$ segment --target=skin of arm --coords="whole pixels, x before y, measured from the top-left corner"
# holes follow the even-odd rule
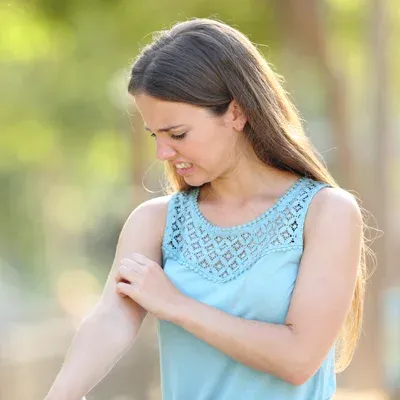
[[[167,195],[145,202],[134,210],[125,223],[119,238],[114,260],[101,297],[97,305],[83,321],[78,329],[62,366],[45,400],[79,400],[91,390],[112,368],[134,342],[147,311],[128,297],[122,297],[116,293],[116,286],[115,277],[122,258],[130,256],[134,252],[139,252],[157,263],[161,263],[161,244],[167,209]]]
[[[253,368],[278,377],[294,385],[301,385],[314,375],[321,365],[338,336],[350,307],[354,291],[361,249],[362,219],[360,210],[354,198],[342,189],[334,188],[325,188],[316,194],[309,208],[304,231],[304,249],[299,268],[299,272],[285,324],[281,325],[242,319],[186,297],[174,311],[170,320],[237,361]]]

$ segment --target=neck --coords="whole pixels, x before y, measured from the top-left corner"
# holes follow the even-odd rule
[[[215,201],[221,204],[236,206],[240,206],[250,202],[257,198],[268,196],[269,197],[280,197],[290,187],[297,181],[299,177],[293,173],[277,169],[269,166],[254,158],[247,157],[240,159],[234,167],[215,180],[207,184],[202,191],[202,197],[208,201]]]

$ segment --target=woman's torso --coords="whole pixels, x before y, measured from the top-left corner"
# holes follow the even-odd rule
[[[170,199],[163,243],[163,267],[165,272],[181,292],[192,298],[228,313],[245,319],[284,324],[295,284],[303,248],[303,230],[307,210],[314,195],[325,185],[306,178],[302,178],[268,210],[250,223],[231,228],[219,228],[209,223],[202,215],[197,203],[198,188],[186,193],[177,193]],[[330,352],[321,367],[311,379],[301,386],[294,386],[276,377],[253,369],[235,361],[228,356],[173,323],[160,320],[158,326],[163,400],[223,400],[256,399],[324,400],[332,397],[336,386],[334,370],[334,347]]]

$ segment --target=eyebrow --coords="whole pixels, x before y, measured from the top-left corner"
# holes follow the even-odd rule
[[[184,126],[182,125],[177,125],[173,126],[169,126],[158,130],[158,132],[168,132],[168,131]],[[146,126],[144,126],[144,129],[151,132],[151,130]]]

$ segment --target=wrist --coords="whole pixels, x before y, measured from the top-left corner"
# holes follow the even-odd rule
[[[196,301],[191,298],[186,296],[183,296],[183,298],[177,304],[174,308],[172,314],[171,312],[170,322],[171,322],[179,326],[184,327],[186,321],[190,315],[190,310],[193,310],[193,307],[195,302]]]

